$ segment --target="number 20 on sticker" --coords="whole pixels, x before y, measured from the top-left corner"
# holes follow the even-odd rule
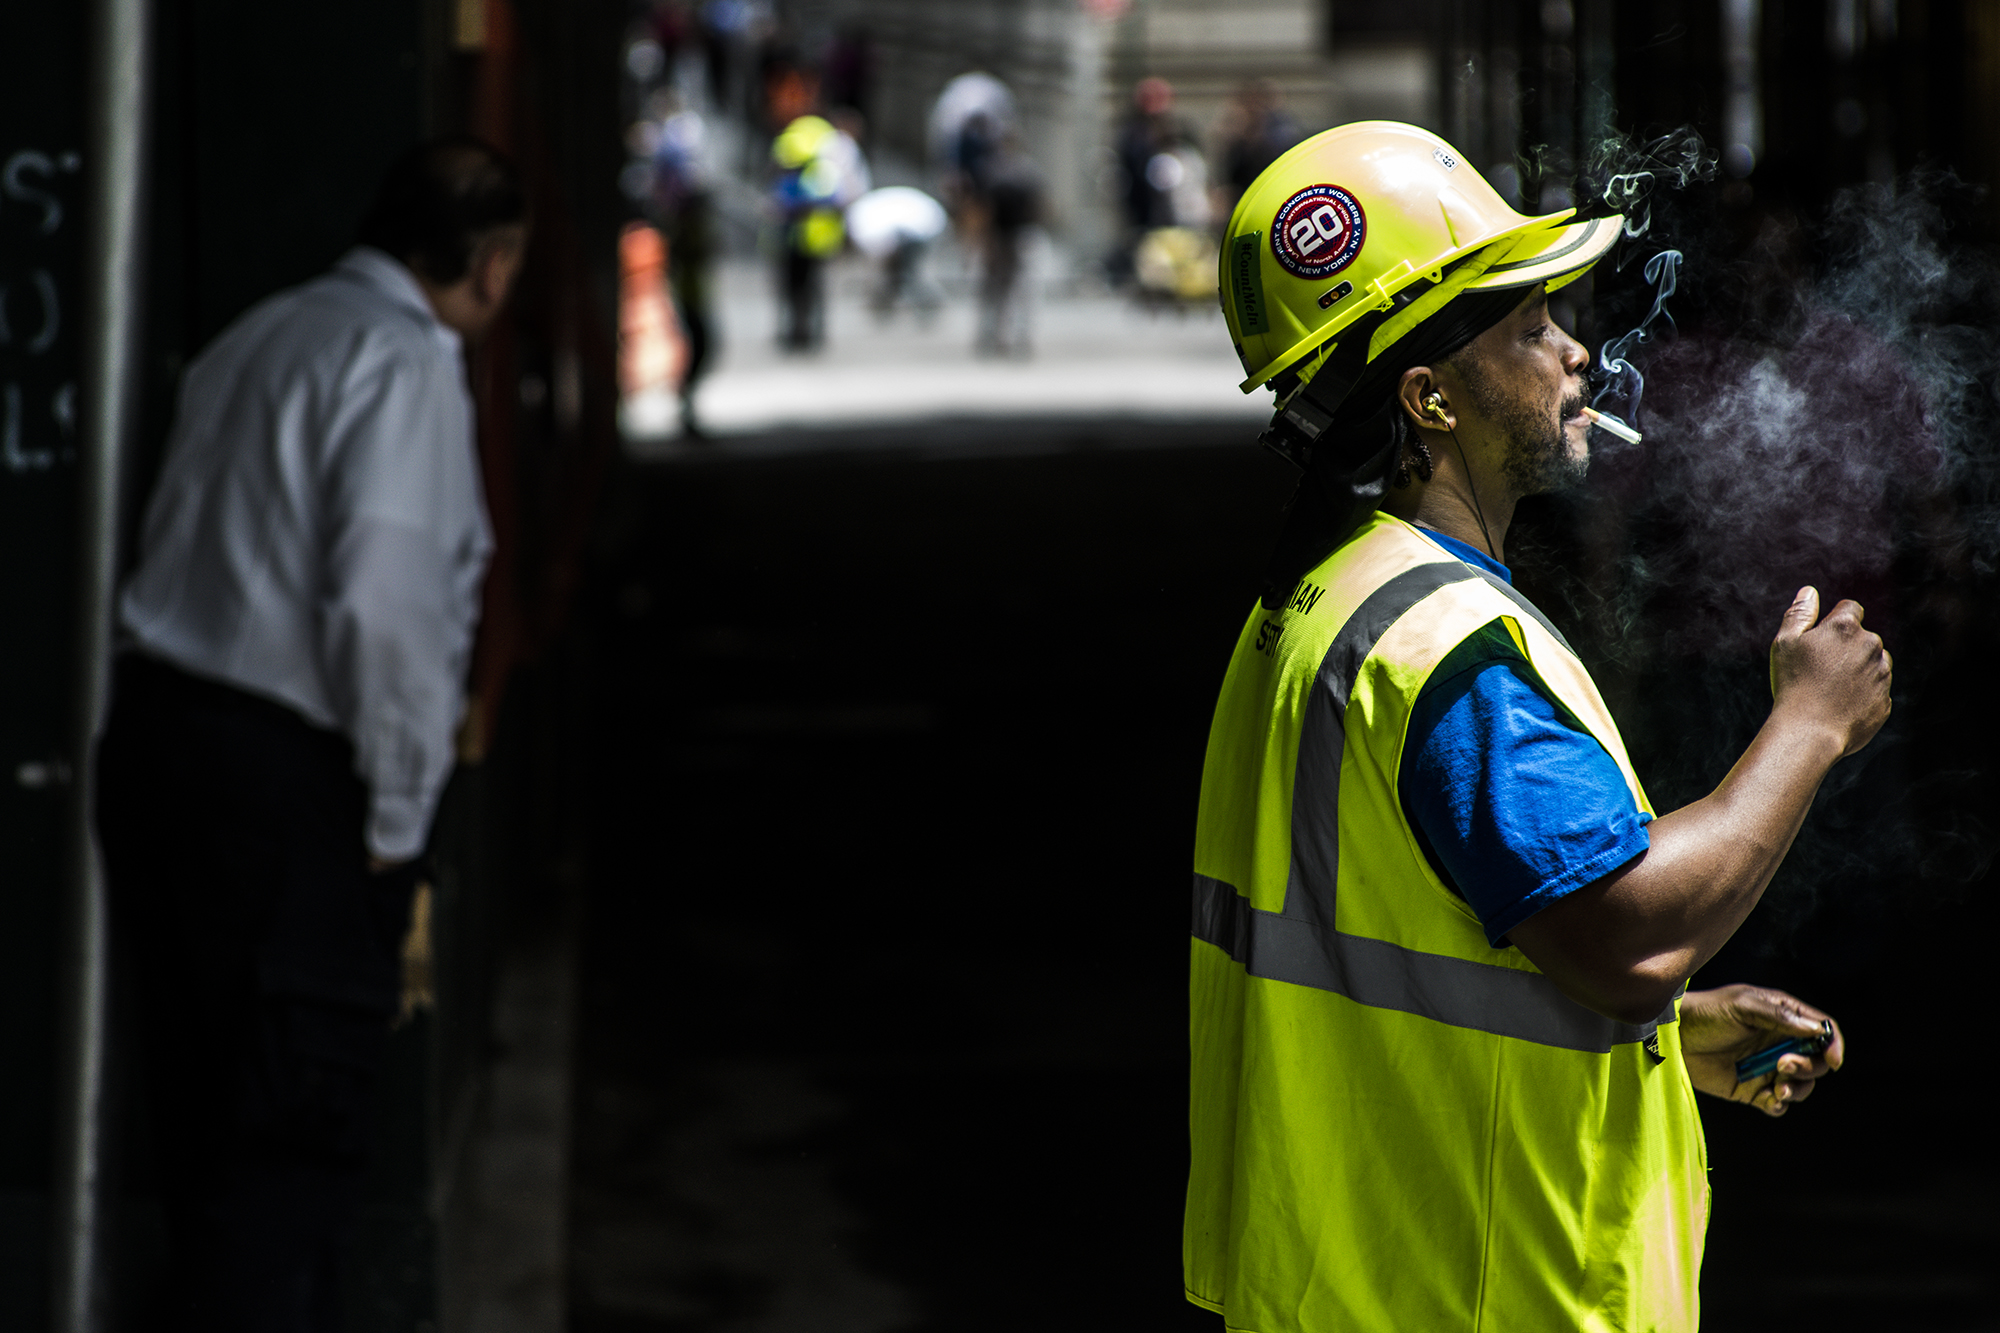
[[[1351,193],[1338,185],[1318,184],[1296,192],[1278,209],[1271,228],[1271,245],[1278,263],[1297,277],[1320,279],[1347,266],[1359,254],[1365,234],[1365,219],[1360,203]]]
[[[1345,229],[1345,224],[1330,204],[1322,204],[1307,217],[1296,220],[1291,229],[1292,241],[1302,255],[1311,255],[1323,245],[1338,238]]]

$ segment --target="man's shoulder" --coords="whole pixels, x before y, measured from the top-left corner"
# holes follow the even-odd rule
[[[317,371],[334,374],[423,368],[443,360],[444,350],[420,314],[336,271],[265,297],[228,326],[203,353],[202,361],[232,367],[232,376],[257,371],[284,376]]]
[[[290,317],[303,325],[365,341],[390,344],[401,350],[437,357],[441,350],[435,321],[428,313],[359,279],[343,268],[337,268],[272,299],[291,298]]]
[[[1308,572],[1307,578],[1314,583],[1343,589],[1357,604],[1378,589],[1421,568],[1430,570],[1432,581],[1452,582],[1477,577],[1477,572],[1420,534],[1412,525],[1378,510]]]
[[[1446,585],[1463,585],[1453,601],[1461,615],[1469,613],[1477,617],[1472,623],[1485,624],[1489,612],[1517,619],[1525,617],[1570,655],[1575,652],[1561,629],[1505,573],[1450,549],[1455,544],[1380,511],[1328,560],[1330,566],[1352,547],[1347,559],[1373,568],[1373,578],[1385,584],[1400,579],[1421,597]]]
[[[1504,578],[1458,556],[1401,520],[1380,512],[1300,580],[1284,607],[1285,628],[1294,635],[1295,646],[1343,681],[1355,680],[1370,664],[1419,682],[1440,662],[1459,651],[1471,655],[1470,665],[1513,656],[1534,664],[1550,649],[1571,653],[1565,637],[1531,601]]]

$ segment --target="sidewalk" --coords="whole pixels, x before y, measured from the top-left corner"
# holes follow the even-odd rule
[[[982,358],[973,353],[976,317],[970,277],[953,251],[932,255],[929,276],[945,293],[944,305],[925,322],[906,309],[880,321],[866,306],[876,273],[869,261],[850,255],[829,267],[826,343],[812,355],[784,354],[776,346],[777,304],[768,267],[753,258],[728,261],[717,272],[719,349],[697,393],[696,410],[708,440],[686,440],[680,436],[677,401],[665,393],[633,396],[620,412],[629,451],[639,459],[666,459],[731,452],[742,436],[766,436],[793,428],[821,429],[972,418],[1081,418],[1114,416],[1241,421],[1248,441],[1270,414],[1269,393],[1240,394],[1241,374],[1219,311],[1212,309],[1146,311],[1125,298],[1042,277],[1032,323],[1033,355],[1023,359]]]

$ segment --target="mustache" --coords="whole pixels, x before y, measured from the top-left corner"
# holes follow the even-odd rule
[[[1561,401],[1559,413],[1559,420],[1567,420],[1574,417],[1582,411],[1586,404],[1586,398],[1580,391],[1565,396]]]

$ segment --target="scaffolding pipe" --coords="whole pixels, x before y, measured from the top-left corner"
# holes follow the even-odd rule
[[[95,745],[107,704],[120,511],[121,467],[136,426],[141,372],[142,227],[146,192],[151,0],[92,0],[90,6],[86,138],[83,152],[86,194],[77,501],[78,556],[73,649],[74,710],[70,738],[71,799],[66,837],[69,872],[61,963],[61,1029],[52,1181],[50,1327],[58,1333],[99,1333],[105,1324],[103,1137],[108,982],[107,935],[102,871],[92,823]]]

